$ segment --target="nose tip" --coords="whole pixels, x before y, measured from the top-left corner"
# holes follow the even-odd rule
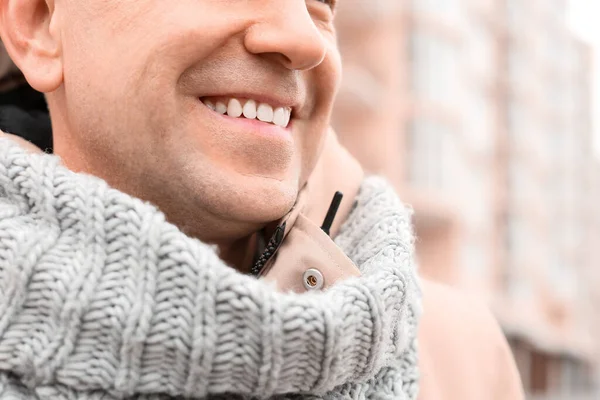
[[[308,45],[298,42],[299,43],[290,44],[285,51],[276,51],[271,53],[271,57],[280,60],[278,61],[288,69],[293,70],[309,70],[321,64],[325,56],[325,46],[320,43],[311,43]]]
[[[247,31],[244,40],[246,49],[251,53],[272,58],[290,70],[306,70],[311,69],[321,64],[326,55],[327,49],[325,39],[315,24],[305,6],[301,13],[289,7],[279,7],[278,11],[270,18],[255,24]],[[293,2],[284,1],[289,4]]]

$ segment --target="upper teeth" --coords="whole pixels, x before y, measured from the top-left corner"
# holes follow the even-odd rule
[[[254,100],[246,100],[242,106],[242,101],[232,98],[227,101],[218,101],[214,102],[203,99],[202,101],[208,108],[221,114],[226,114],[231,117],[237,118],[242,117],[249,119],[257,119],[263,122],[272,123],[281,127],[287,127],[289,123],[291,115],[291,108],[287,107],[274,107],[265,103],[258,103]]]

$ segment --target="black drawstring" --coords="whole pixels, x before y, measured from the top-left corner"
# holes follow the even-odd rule
[[[330,206],[321,228],[327,235],[330,235],[330,230],[334,220],[337,213],[343,197],[343,192],[337,191],[334,195]]]

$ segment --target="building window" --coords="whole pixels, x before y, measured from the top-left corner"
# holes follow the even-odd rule
[[[528,26],[526,21],[529,16],[529,11],[527,8],[527,2],[520,0],[506,0],[506,5],[507,17],[510,28],[514,30],[519,27]]]
[[[457,20],[459,17],[462,9],[461,7],[460,0],[411,0],[410,3],[413,11],[419,13],[423,13],[450,20]]]
[[[519,46],[513,46],[508,53],[508,76],[510,80],[513,85],[527,84],[529,80],[529,71],[528,60],[524,53]]]
[[[477,77],[481,78],[485,82],[490,84],[495,77],[497,64],[496,50],[497,41],[490,31],[489,27],[485,26],[476,19],[472,19],[466,26],[466,33],[464,50],[469,69],[475,73]]]
[[[463,130],[466,143],[476,154],[487,157],[491,157],[495,143],[495,136],[494,127],[495,112],[493,99],[488,96],[482,88],[477,87],[470,90],[467,97],[467,111],[464,116],[464,126]]]
[[[486,278],[484,275],[489,272],[491,265],[490,250],[488,246],[488,238],[484,235],[477,234],[477,232],[473,232],[467,235],[462,241],[461,264],[467,272],[468,276],[475,276],[479,278]]]
[[[433,120],[424,118],[417,118],[410,123],[407,132],[408,165],[407,166],[409,182],[417,187],[436,190],[445,189],[449,183],[456,179],[459,168],[460,157],[455,146],[456,134],[448,127]]]
[[[522,244],[524,239],[523,230],[521,227],[520,222],[517,218],[510,216],[507,221],[506,234],[506,245],[509,256],[514,259],[518,251]]]
[[[458,66],[459,56],[455,44],[442,36],[417,30],[411,37],[412,69],[412,89],[419,100],[429,101],[452,107],[456,104],[456,99],[459,92],[458,75]]]

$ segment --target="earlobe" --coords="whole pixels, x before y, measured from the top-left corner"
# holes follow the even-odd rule
[[[31,86],[38,91],[47,93],[55,90],[62,84],[63,76],[63,68],[60,37],[56,11],[54,5],[54,0],[0,0],[0,35],[8,53],[24,75]]]

